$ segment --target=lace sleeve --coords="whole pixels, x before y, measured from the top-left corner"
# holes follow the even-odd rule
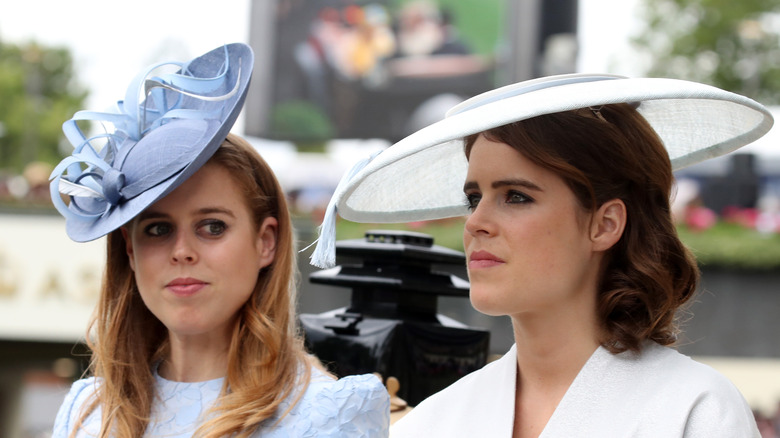
[[[366,375],[348,376],[336,381],[332,380],[323,381],[319,379],[313,379],[301,400],[270,435],[275,437],[274,433],[283,433],[285,437],[380,438],[389,437],[389,396],[385,388],[376,376],[367,374]]]
[[[79,380],[73,383],[60,408],[55,419],[52,438],[66,438],[70,435],[73,424],[76,422],[81,411],[81,406],[90,398],[90,394],[94,393],[95,378],[88,378]]]

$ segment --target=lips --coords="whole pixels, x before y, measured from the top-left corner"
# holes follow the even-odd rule
[[[207,285],[209,283],[193,278],[177,278],[166,285],[166,288],[175,295],[184,297],[193,295]]]
[[[502,265],[506,262],[498,257],[486,251],[476,251],[471,253],[468,264],[468,268],[471,269],[487,268]]]

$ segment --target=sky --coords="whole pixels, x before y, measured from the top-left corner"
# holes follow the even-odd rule
[[[248,20],[250,0],[170,0],[118,0],[0,0],[0,41],[19,43],[34,40],[44,44],[69,47],[73,53],[79,79],[91,92],[86,106],[91,109],[106,109],[124,94],[126,85],[139,70],[161,59],[186,60],[226,43],[248,41]]]

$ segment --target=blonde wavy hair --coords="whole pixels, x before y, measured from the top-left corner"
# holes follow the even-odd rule
[[[300,398],[308,384],[311,365],[317,365],[316,360],[306,353],[295,316],[297,274],[292,224],[284,194],[270,167],[244,139],[230,134],[208,163],[225,167],[243,190],[257,228],[266,217],[275,217],[278,223],[275,259],[270,265],[259,272],[256,286],[248,301],[241,307],[233,329],[228,355],[228,369],[221,395],[194,435],[203,437],[249,436],[265,421],[287,412],[277,413],[280,403],[288,397]],[[93,353],[89,371],[100,380],[96,393],[84,407],[71,435],[72,438],[90,413],[100,405],[102,412],[100,437],[139,437],[146,431],[155,395],[153,365],[165,357],[169,348],[167,328],[142,303],[129,262],[121,232],[116,229],[107,238],[107,261],[98,306],[88,328],[87,344]]]

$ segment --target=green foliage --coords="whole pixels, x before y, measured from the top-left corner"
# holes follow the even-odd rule
[[[309,102],[296,100],[280,103],[273,108],[271,118],[271,134],[274,138],[295,141],[302,150],[310,151],[322,148],[325,141],[332,139],[334,134],[334,127],[323,111],[317,106]]]
[[[54,164],[62,158],[58,148],[62,139],[61,124],[83,106],[88,93],[76,85],[74,80],[72,56],[67,49],[44,47],[33,42],[22,45],[0,43],[0,168],[11,169],[20,172],[27,163],[37,160]]]
[[[751,97],[765,104],[780,104],[780,0],[643,0],[643,11],[641,15],[647,22],[647,27],[643,33],[634,38],[633,43],[653,60],[648,75],[679,78],[712,84],[721,88]]]
[[[681,239],[692,251],[702,266],[711,267],[756,270],[771,270],[780,269],[780,233],[764,234],[737,224],[725,223],[718,223],[717,225],[704,231],[695,231],[683,226],[678,227],[678,231]]]

